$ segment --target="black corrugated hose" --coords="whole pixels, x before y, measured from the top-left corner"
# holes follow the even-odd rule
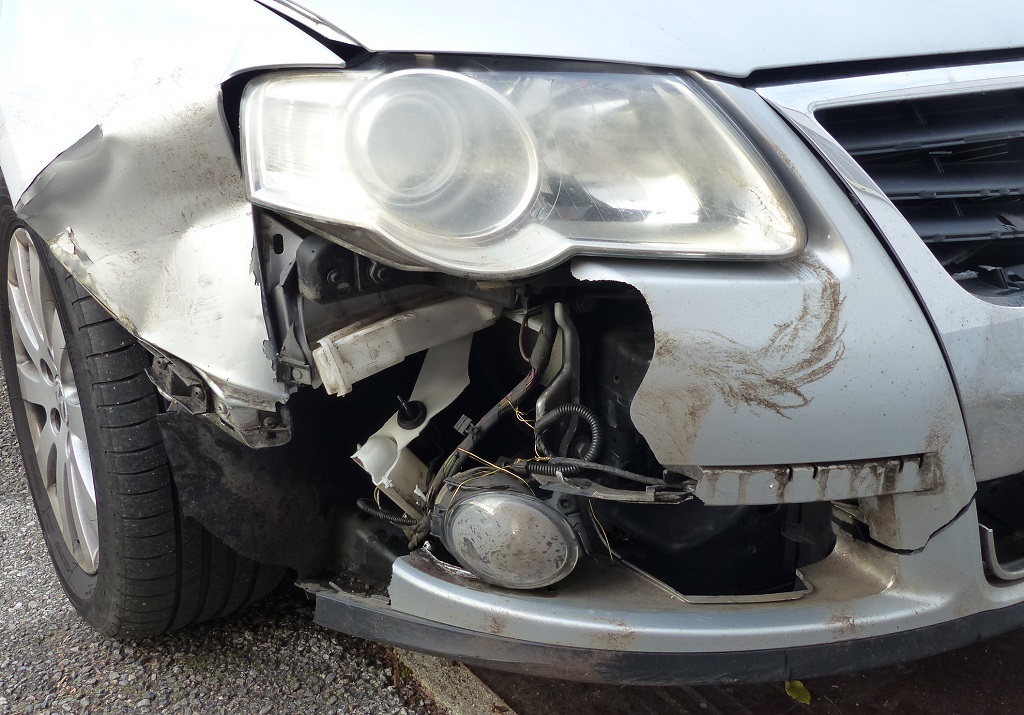
[[[603,426],[594,412],[582,404],[574,403],[567,403],[553,409],[536,421],[534,426],[536,434],[536,446],[540,455],[547,457],[557,456],[556,452],[550,449],[544,440],[545,432],[563,419],[575,416],[579,417],[587,423],[590,433],[590,442],[587,452],[579,457],[582,461],[593,462],[600,453],[603,446],[604,434]]]
[[[390,512],[379,507],[371,500],[366,498],[359,498],[356,503],[358,508],[362,511],[372,516],[402,527],[409,527],[417,525],[417,520],[403,513]]]

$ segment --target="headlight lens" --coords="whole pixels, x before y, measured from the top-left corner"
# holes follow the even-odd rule
[[[252,202],[326,224],[369,229],[355,234],[359,250],[398,258],[408,266],[434,268],[478,278],[522,276],[545,269],[575,254],[594,254],[664,258],[768,259],[794,256],[804,245],[803,227],[785,191],[749,142],[689,78],[641,73],[454,71],[426,68],[375,70],[273,74],[255,80],[245,91],[242,115],[243,162]]]
[[[530,132],[506,98],[463,75],[431,69],[384,74],[357,93],[348,107],[345,155],[361,189],[378,208],[377,220],[387,232],[413,237],[420,235],[442,240],[485,237],[503,230],[524,213],[536,195],[539,162]]]

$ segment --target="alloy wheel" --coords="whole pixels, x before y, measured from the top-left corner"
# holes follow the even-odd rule
[[[38,472],[65,543],[81,569],[90,574],[97,573],[99,556],[96,493],[81,403],[53,293],[39,254],[28,232],[20,227],[13,233],[9,246],[7,286],[18,382],[28,421]]]

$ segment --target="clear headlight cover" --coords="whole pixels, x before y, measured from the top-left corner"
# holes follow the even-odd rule
[[[479,278],[514,277],[538,272],[577,254],[641,257],[763,260],[790,257],[804,248],[804,228],[787,194],[752,145],[697,86],[686,77],[640,73],[465,71],[413,68],[269,74],[250,83],[243,98],[241,131],[244,169],[252,202],[327,224],[367,229],[350,234],[364,252],[400,257],[400,263]]]

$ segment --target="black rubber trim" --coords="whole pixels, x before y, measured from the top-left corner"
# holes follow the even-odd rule
[[[320,625],[366,639],[486,667],[552,678],[614,684],[659,685],[771,682],[838,674],[895,664],[962,647],[1024,625],[1024,603],[931,626],[891,634],[818,645],[751,651],[699,653],[660,653],[587,649],[543,644],[467,630],[396,612],[383,601],[327,591],[316,592],[315,622]]]

